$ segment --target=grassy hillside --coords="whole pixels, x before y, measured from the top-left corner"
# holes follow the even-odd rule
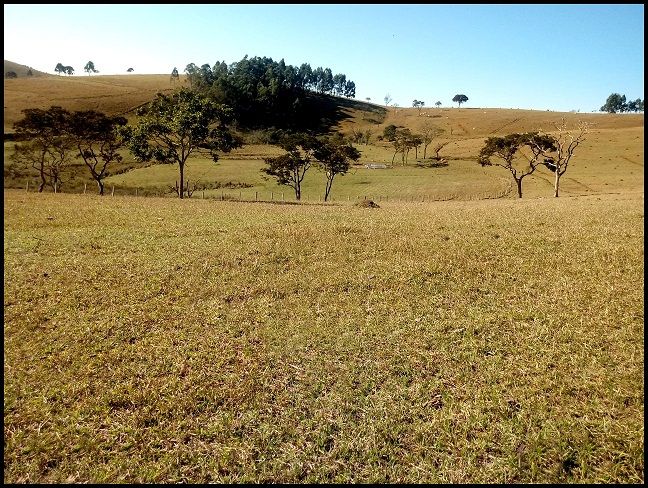
[[[49,74],[39,71],[28,66],[16,63],[8,60],[4,60],[4,74],[11,71],[16,73],[18,78],[44,77],[51,76]],[[30,77],[28,74],[30,68],[32,73]]]
[[[295,206],[193,200],[41,194],[4,190],[4,483],[204,482],[644,483],[643,195],[605,195],[589,197],[412,204],[389,203],[376,210],[347,205]]]
[[[336,178],[332,198],[346,200],[367,196],[378,198],[433,200],[513,197],[510,174],[500,168],[481,168],[474,161],[487,136],[535,130],[552,131],[563,118],[570,127],[580,120],[593,124],[591,132],[576,154],[562,185],[564,195],[643,191],[643,139],[644,114],[585,114],[527,110],[459,108],[387,108],[355,100],[333,98],[331,103],[322,103],[320,117],[348,136],[355,129],[372,131],[371,144],[358,146],[362,154],[361,161],[348,175]],[[73,110],[96,109],[111,114],[133,115],[134,109],[152,99],[157,92],[171,90],[184,83],[184,78],[173,86],[168,75],[133,75],[114,76],[50,76],[43,78],[5,80],[5,131],[10,131],[13,123],[21,117],[20,110],[30,107],[47,108],[54,104]],[[252,144],[223,157],[218,165],[200,158],[190,160],[187,169],[190,180],[208,188],[205,196],[220,197],[223,193],[222,187],[235,186],[234,196],[251,199],[260,194],[263,199],[277,198],[283,192],[286,199],[292,198],[292,190],[262,178],[263,157],[279,154],[276,147]],[[419,133],[426,123],[445,129],[439,140],[450,142],[440,153],[449,161],[448,166],[433,168],[418,166],[412,151],[409,167],[396,166],[387,170],[367,170],[362,165],[370,162],[391,163],[393,155],[392,145],[377,138],[390,123]],[[158,193],[168,190],[177,179],[177,167],[154,166],[120,174],[115,173],[140,166],[126,151],[124,164],[115,167],[107,183],[117,187],[117,192],[134,194],[136,188],[143,193]],[[552,173],[542,168],[523,182],[525,198],[551,195]],[[9,168],[6,156],[4,187],[24,188],[28,180],[35,186],[35,171],[28,168],[16,172]],[[81,191],[84,185],[94,185],[82,165],[65,179],[64,191]],[[308,174],[304,184],[304,196],[312,201],[322,196],[322,175],[313,169]],[[12,143],[5,143],[5,156],[11,154]]]

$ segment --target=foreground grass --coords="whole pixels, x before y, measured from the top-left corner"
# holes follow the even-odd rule
[[[643,409],[643,195],[386,205],[376,210],[343,205],[291,206],[221,202],[41,194],[5,191],[4,288],[4,482],[640,482],[644,482]]]

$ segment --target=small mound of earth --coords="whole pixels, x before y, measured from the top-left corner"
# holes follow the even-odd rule
[[[354,204],[356,206],[362,207],[365,208],[380,208],[380,206],[376,203],[371,200],[364,200]]]

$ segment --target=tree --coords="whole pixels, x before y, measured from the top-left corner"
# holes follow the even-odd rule
[[[629,101],[627,104],[627,111],[630,112],[635,112],[643,111],[643,100],[639,98],[638,99]]]
[[[71,162],[73,146],[66,134],[69,122],[70,113],[59,106],[51,106],[49,110],[35,109],[26,109],[22,111],[25,116],[14,124],[15,135],[17,142],[12,158],[17,162],[29,165],[38,171],[41,181],[38,192],[42,192],[48,183],[55,191],[63,184],[61,177],[63,168]]]
[[[127,121],[123,116],[109,117],[100,112],[91,110],[89,111],[78,111],[71,114],[67,130],[73,143],[98,186],[99,194],[104,196],[104,185],[103,180],[108,174],[108,167],[110,163],[123,161],[118,151],[123,145],[123,140],[118,128],[126,125]]]
[[[393,142],[396,136],[397,131],[397,127],[393,124],[390,124],[383,129],[383,136],[387,141],[392,142]]]
[[[179,75],[177,67],[174,67],[170,77],[170,81],[173,82],[178,80],[179,79]]]
[[[336,175],[343,175],[347,173],[350,168],[351,161],[358,161],[360,157],[360,152],[355,148],[349,144],[347,144],[340,140],[329,139],[322,142],[315,150],[313,154],[317,162],[318,167],[326,174],[326,181],[324,201],[328,200],[334,179]]]
[[[134,68],[130,67],[127,69],[128,74],[129,73],[134,72]]]
[[[345,82],[343,95],[347,98],[355,98],[355,90],[356,86],[354,82],[350,80],[348,80]]]
[[[439,101],[435,102],[436,107],[438,108],[443,104]]]
[[[501,137],[496,136],[487,138],[484,145],[479,154],[478,161],[481,166],[499,166],[510,171],[517,185],[518,198],[522,198],[522,182],[523,178],[533,173],[541,163],[539,159],[543,156],[545,151],[549,151],[555,148],[553,138],[536,132],[522,134],[516,133]],[[493,161],[495,157],[502,161]]]
[[[600,111],[611,113],[623,112],[627,110],[626,101],[625,95],[621,95],[617,93],[612,93],[607,99],[605,104],[600,108]]]
[[[288,186],[294,189],[296,201],[301,199],[301,184],[307,171],[310,167],[313,161],[315,151],[321,147],[321,143],[313,136],[303,133],[284,135],[277,145],[286,151],[286,153],[276,157],[264,158],[267,167],[262,169],[262,172],[275,178],[279,184]]]
[[[56,71],[59,75],[59,77],[61,73],[65,73],[66,71],[65,67],[62,63],[58,62],[55,68],[55,73]]]
[[[453,97],[452,101],[458,103],[460,109],[460,105],[468,101],[468,97],[466,95],[460,94],[458,94]]]
[[[170,95],[158,93],[154,100],[136,111],[139,118],[136,125],[123,127],[122,134],[128,147],[139,162],[154,161],[161,164],[179,164],[180,184],[177,195],[182,199],[186,190],[184,186],[184,171],[188,158],[193,154],[204,153],[209,155],[215,163],[219,159],[218,151],[227,152],[242,145],[242,140],[231,132],[227,125],[232,120],[232,111],[228,106],[213,103],[190,89],[183,88]]]
[[[392,100],[391,94],[387,93],[384,98],[385,104],[385,106],[389,106],[389,104]]]
[[[29,77],[33,76],[33,73],[31,68],[29,68],[27,72],[27,76]]]
[[[74,73],[74,68],[70,66],[66,66],[65,65],[64,70],[67,75],[73,75]]]
[[[579,121],[575,130],[568,130],[564,118],[556,127],[558,133],[557,136],[545,135],[543,137],[551,141],[551,144],[546,143],[542,144],[543,139],[531,140],[535,151],[542,154],[545,158],[542,164],[554,173],[554,197],[559,197],[559,187],[560,179],[566,171],[576,148],[585,140],[585,137],[589,131],[589,124],[585,122]]]
[[[6,71],[5,77],[9,79],[13,78],[17,78],[17,73],[13,71],[8,71],[7,73]]]
[[[392,142],[394,147],[395,151],[394,155],[392,159],[392,166],[395,159],[396,154],[402,153],[402,163],[403,165],[407,164],[407,159],[409,151],[414,147],[418,141],[417,136],[413,135],[409,129],[396,129],[395,136]]]
[[[434,126],[428,121],[422,126],[422,142],[424,146],[424,150],[423,159],[427,158],[426,157],[427,148],[429,144],[444,132],[442,128]]]
[[[421,112],[422,107],[426,104],[422,101],[420,101],[415,99],[412,104],[413,108],[418,108],[419,115]]]
[[[92,61],[88,61],[84,68],[84,72],[85,70],[90,76],[90,73],[98,73],[98,70],[95,69],[95,66],[93,62]]]

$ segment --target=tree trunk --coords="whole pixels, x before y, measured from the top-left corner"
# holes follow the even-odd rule
[[[180,176],[179,197],[181,199],[185,198],[184,197],[184,163],[179,163]]]
[[[329,178],[331,179],[327,179],[325,190],[324,202],[326,202],[327,201],[331,190],[333,179],[334,178]]]
[[[99,195],[102,196],[104,195],[104,186],[103,182],[99,179],[98,178],[97,182],[99,189]]]
[[[518,198],[522,198],[522,179],[516,179],[518,195]]]
[[[559,195],[559,186],[560,174],[558,168],[556,168],[555,174],[554,193],[554,197],[558,197]]]

